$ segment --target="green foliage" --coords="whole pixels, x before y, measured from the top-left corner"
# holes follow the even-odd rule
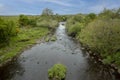
[[[72,36],[72,37],[76,37],[77,34],[80,33],[81,30],[84,26],[85,25],[84,20],[84,16],[80,14],[79,14],[77,15],[76,15],[67,20],[67,24],[66,27],[67,25],[67,30],[68,34]]]
[[[27,26],[29,22],[29,21],[28,17],[24,15],[20,15],[19,18],[19,23],[20,27]]]
[[[54,34],[51,38],[51,41],[56,41],[57,39],[57,38]]]
[[[47,36],[45,39],[46,42],[52,41],[56,41],[57,39],[58,38],[54,35],[52,36]]]
[[[50,80],[61,80],[65,79],[66,75],[67,68],[65,68],[67,67],[62,64],[55,64],[52,68],[48,70],[48,76]]]
[[[116,19],[111,19],[113,20],[97,20],[88,24],[88,26],[84,29],[82,31],[79,35],[80,38],[79,38],[81,42],[89,46],[93,51],[97,51],[104,59],[105,57],[105,63],[109,63],[113,61],[114,61],[113,57],[110,56],[114,54],[115,56],[118,51],[119,51],[120,47],[120,36],[119,38],[120,32],[120,26],[119,28],[120,22],[119,24],[120,20]],[[118,57],[120,57],[119,55]]]
[[[27,47],[36,43],[37,40],[42,38],[43,36],[47,35],[49,31],[48,30],[47,28],[39,27],[31,27],[27,28],[28,27],[24,28],[20,28],[19,33],[18,32],[17,36],[11,38],[11,41],[9,42],[9,46],[2,47],[0,50],[0,64],[3,63],[9,59],[10,59],[16,56],[16,54],[17,56],[19,52],[23,50]]]
[[[48,16],[49,17],[45,16],[40,16],[38,20],[37,21],[37,26],[40,27],[45,27],[52,30],[56,30],[55,29],[58,25],[58,21],[54,19],[52,19],[52,18]]]
[[[28,25],[33,26],[31,27],[36,27],[37,23],[36,25],[36,19],[29,19]]]
[[[48,16],[53,15],[53,11],[51,9],[47,8],[45,8],[42,12],[43,17],[44,16]]]
[[[81,31],[82,25],[80,23],[76,23],[74,24],[68,28],[68,34],[72,36],[73,37],[74,37]]]
[[[111,9],[113,10],[107,9],[106,8],[99,14],[99,18],[114,19],[120,19],[120,8],[118,9]]]
[[[0,44],[3,43],[9,43],[11,37],[15,35],[16,35],[16,30],[15,23],[12,21],[8,21],[0,18]]]
[[[94,20],[96,18],[96,14],[92,13],[91,13],[87,15],[88,18],[92,20]]]
[[[31,16],[31,18],[25,15],[20,15],[19,18],[19,23],[20,27],[30,26],[35,27],[36,27],[36,18],[32,18]]]

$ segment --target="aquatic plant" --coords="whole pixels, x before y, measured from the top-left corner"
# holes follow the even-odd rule
[[[55,64],[53,67],[48,70],[48,74],[49,80],[65,80],[66,73],[67,69],[66,66],[65,66],[62,64]]]

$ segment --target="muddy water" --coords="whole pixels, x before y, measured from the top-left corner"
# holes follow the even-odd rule
[[[65,26],[61,24],[64,24],[62,23],[61,22],[57,30],[56,31],[57,40],[54,42],[47,42],[35,45],[35,46],[30,49],[23,52],[18,59],[13,62],[6,67],[0,71],[0,80],[48,80],[48,76],[47,73],[48,69],[52,66],[57,63],[61,63],[67,66],[67,71],[66,80],[112,80],[112,78],[107,69],[104,69],[104,67],[96,63],[90,59],[88,57],[85,52],[81,50],[81,48],[79,44],[75,42],[69,37],[67,35],[65,32]]]

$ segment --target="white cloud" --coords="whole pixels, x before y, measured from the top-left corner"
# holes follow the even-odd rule
[[[58,0],[43,0],[46,2],[54,3],[59,5],[66,6],[72,6],[72,4]]]
[[[63,6],[69,6],[67,7],[72,6],[74,5],[70,3],[63,0],[21,0],[28,3],[41,2],[45,2],[57,4]]]

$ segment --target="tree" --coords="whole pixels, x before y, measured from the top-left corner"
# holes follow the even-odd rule
[[[53,15],[53,11],[51,9],[47,8],[46,8],[42,11],[42,15],[49,16],[49,15]]]

